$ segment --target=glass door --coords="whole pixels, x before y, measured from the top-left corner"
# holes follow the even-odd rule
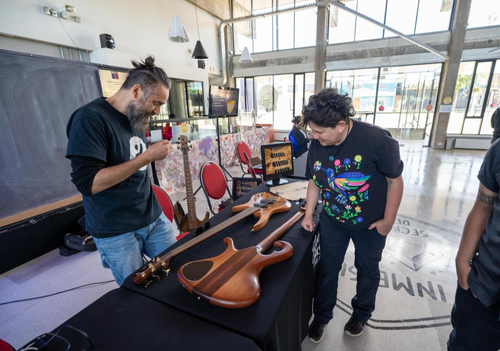
[[[485,61],[483,62],[476,62],[474,71],[472,75],[472,80],[468,89],[462,93],[467,97],[466,113],[462,127],[461,134],[479,134],[483,120],[484,113],[486,108],[486,102],[487,92],[493,69],[493,61]]]

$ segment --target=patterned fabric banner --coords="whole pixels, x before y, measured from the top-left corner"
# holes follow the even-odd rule
[[[236,149],[237,143],[241,140],[247,143],[252,153],[252,157],[260,156],[260,145],[268,143],[268,128],[258,128],[235,134],[221,135],[221,150],[222,164],[226,167],[237,166],[239,163],[236,153]],[[163,160],[155,161],[156,171],[160,187],[164,189],[167,193],[171,194],[179,190],[185,186],[183,156],[182,151],[174,145],[174,151]],[[218,150],[216,137],[207,137],[202,139],[189,142],[191,147],[188,152],[188,156],[190,164],[191,177],[193,182],[199,180],[199,173],[202,166],[205,162],[210,161],[218,163]]]

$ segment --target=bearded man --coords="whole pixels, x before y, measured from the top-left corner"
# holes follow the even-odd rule
[[[164,159],[173,149],[169,141],[161,141],[146,148],[145,132],[151,116],[159,114],[161,106],[167,102],[169,96],[170,80],[165,72],[154,64],[155,58],[150,56],[140,62],[132,61],[133,67],[119,92],[106,99],[101,97],[77,109],[72,115],[67,126],[68,145],[66,155],[71,161],[72,171],[71,175],[72,181],[83,196],[87,230],[93,237],[101,256],[102,265],[106,268],[110,268],[118,285],[122,285],[126,277],[143,265],[143,253],[150,257],[155,257],[175,242],[175,234],[171,223],[164,215],[152,189],[147,165],[156,160]]]

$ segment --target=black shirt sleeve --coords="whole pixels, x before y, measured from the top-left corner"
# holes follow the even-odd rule
[[[384,135],[379,140],[375,148],[375,150],[377,157],[376,164],[377,162],[377,168],[385,177],[390,178],[397,178],[402,174],[404,166],[403,162],[400,157],[399,144],[388,132],[384,132]]]
[[[478,178],[483,185],[488,189],[493,192],[498,193],[500,189],[496,175],[500,173],[500,144],[494,144],[488,151],[481,166],[478,176]]]
[[[92,196],[91,190],[93,182],[95,176],[101,169],[105,167],[105,162],[99,159],[91,157],[77,156],[72,156],[70,157],[72,169],[71,178],[77,189],[79,191],[86,196]]]

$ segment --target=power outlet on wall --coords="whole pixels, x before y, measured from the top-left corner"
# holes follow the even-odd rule
[[[72,20],[77,23],[81,23],[81,17],[77,16],[76,13],[76,9],[74,6],[70,5],[65,5],[59,12],[55,8],[51,8],[47,6],[41,6],[40,8],[42,13],[52,17],[65,19],[66,20]]]

